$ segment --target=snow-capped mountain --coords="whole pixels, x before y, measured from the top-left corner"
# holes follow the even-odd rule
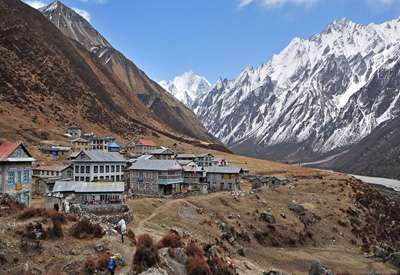
[[[205,77],[197,75],[192,71],[188,71],[181,75],[176,77],[171,81],[167,80],[167,81],[163,80],[158,83],[169,92],[186,105],[186,106],[191,107],[195,100],[206,93],[211,89],[211,85],[209,81]]]
[[[291,161],[319,156],[335,150],[339,150],[359,141],[370,133],[378,125],[400,114],[399,86],[388,84],[387,72],[396,68],[400,58],[400,20],[394,20],[379,24],[360,25],[344,19],[332,23],[322,32],[313,36],[308,40],[296,38],[279,54],[275,55],[267,62],[256,68],[249,67],[243,70],[235,80],[219,80],[213,88],[194,103],[193,108],[205,125],[213,134],[238,152],[256,156]]]

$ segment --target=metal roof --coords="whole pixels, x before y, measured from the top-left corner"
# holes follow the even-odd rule
[[[140,160],[130,165],[132,166],[127,169],[130,170],[142,170],[159,171],[178,170],[182,170],[182,168],[176,160]]]
[[[118,152],[109,152],[101,150],[86,150],[81,152],[73,162],[89,162],[87,161],[96,162],[127,162],[125,158]],[[90,160],[80,159],[79,160],[79,155],[82,153],[88,156]]]
[[[52,171],[56,171],[61,172],[72,166],[72,164],[66,164],[64,165],[41,165],[37,167],[33,168],[33,170],[37,170]]]
[[[192,154],[177,154],[176,157],[177,159],[182,158],[194,158],[192,159],[196,158],[196,155]]]
[[[149,152],[149,154],[155,155],[159,155],[164,154],[173,155],[174,153],[173,151],[168,148],[158,148],[160,149],[155,149]]]
[[[205,171],[208,173],[217,173],[234,174],[239,174],[242,170],[242,168],[233,166],[211,166],[207,167],[204,167]]]
[[[85,182],[65,181],[56,181],[52,192],[55,193],[73,192],[78,193],[94,193],[115,192],[120,192],[118,193],[124,192],[124,182]]]

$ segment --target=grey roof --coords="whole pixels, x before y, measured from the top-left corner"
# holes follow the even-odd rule
[[[182,170],[182,168],[176,160],[139,160],[131,165],[128,169],[129,170],[139,170],[158,171],[179,170]]]
[[[177,159],[182,158],[194,158],[192,159],[196,158],[196,155],[192,154],[177,154],[176,157]]]
[[[149,154],[155,155],[166,154],[173,155],[174,153],[173,151],[168,148],[158,148],[160,149],[155,149],[149,152]]]
[[[231,166],[210,166],[204,168],[207,173],[219,173],[234,174],[238,174],[243,170],[239,167]]]
[[[101,150],[86,150],[81,152],[82,153],[86,154],[90,159],[91,160],[78,159],[79,155],[78,155],[77,159],[73,160],[73,162],[79,162],[83,161],[83,162],[87,161],[98,162],[127,162],[125,158],[118,152],[109,152]]]
[[[73,192],[78,193],[92,193],[113,192],[124,192],[124,182],[85,182],[65,181],[56,181],[53,189],[53,193]]]
[[[178,160],[180,159],[176,160],[181,166],[185,166],[191,163],[196,163],[194,161],[190,160]]]
[[[202,154],[198,154],[197,157],[205,157],[208,156],[213,157],[215,156],[210,153],[204,153]]]

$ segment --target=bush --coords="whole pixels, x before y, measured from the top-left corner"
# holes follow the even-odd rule
[[[196,256],[203,257],[204,253],[202,249],[198,246],[196,242],[192,241],[188,243],[186,247],[186,253],[188,256],[189,257],[194,257]]]
[[[84,263],[84,269],[83,271],[89,274],[94,274],[97,268],[96,262],[94,258],[90,257],[86,259]]]
[[[47,235],[52,237],[55,238],[62,238],[64,236],[61,222],[59,220],[55,219],[52,222],[52,226],[53,227],[49,228]]]
[[[166,247],[175,248],[182,247],[183,245],[182,241],[180,236],[174,232],[171,231],[160,240],[157,244],[157,248],[160,249]]]
[[[188,275],[210,275],[212,274],[210,268],[206,262],[203,257],[199,256],[195,256],[193,257],[189,257],[186,263],[186,267]]]
[[[87,219],[82,219],[82,220],[74,224],[71,228],[71,233],[75,238],[82,239],[90,237],[99,238],[101,238],[104,234],[104,232],[102,228],[99,224],[93,224]]]
[[[129,229],[127,233],[127,236],[135,246],[136,243],[136,237],[134,232],[130,229]]]
[[[27,219],[35,217],[45,216],[46,210],[47,209],[41,208],[35,208],[31,207],[23,210],[17,215],[17,218],[23,220],[23,219]]]
[[[144,234],[139,236],[137,242],[137,246],[133,261],[133,267],[134,271],[139,273],[144,271],[158,264],[159,260],[158,251],[154,244],[153,240],[148,234]]]

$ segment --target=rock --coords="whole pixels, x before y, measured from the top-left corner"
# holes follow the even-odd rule
[[[99,243],[98,243],[95,245],[95,249],[97,252],[101,252],[105,251],[105,248],[103,244]]]
[[[275,217],[270,213],[265,211],[261,213],[260,214],[260,219],[263,221],[267,222],[271,224],[274,224],[276,222]]]
[[[79,254],[77,250],[75,249],[71,249],[69,253],[70,255],[74,255],[74,256]]]
[[[302,205],[298,204],[292,202],[288,204],[288,208],[297,215],[303,215],[306,211],[306,210]]]
[[[166,270],[159,268],[151,268],[139,274],[140,275],[168,275],[168,272]]]
[[[290,274],[277,270],[273,269],[269,271],[265,271],[261,274],[264,275],[288,275]]]
[[[286,214],[285,213],[281,213],[280,216],[284,219],[286,219]]]
[[[400,252],[394,252],[396,253],[392,253],[389,257],[389,262],[395,266],[399,268],[400,268]]]
[[[208,251],[209,256],[214,257],[221,257],[221,254],[217,246],[215,245],[214,245],[210,247]]]
[[[77,274],[80,270],[80,265],[81,265],[80,261],[71,261],[63,267],[63,271],[68,274]]]
[[[185,249],[183,248],[176,248],[174,252],[174,257],[177,262],[181,264],[186,264],[187,259],[187,255]]]
[[[385,259],[389,256],[389,252],[385,249],[379,246],[375,246],[373,252],[374,250],[374,256],[378,258]]]
[[[242,247],[237,250],[237,254],[243,257],[247,256],[245,254],[244,248]]]
[[[311,266],[309,271],[309,275],[334,275],[334,273],[324,266],[317,260],[318,261],[314,261]]]

